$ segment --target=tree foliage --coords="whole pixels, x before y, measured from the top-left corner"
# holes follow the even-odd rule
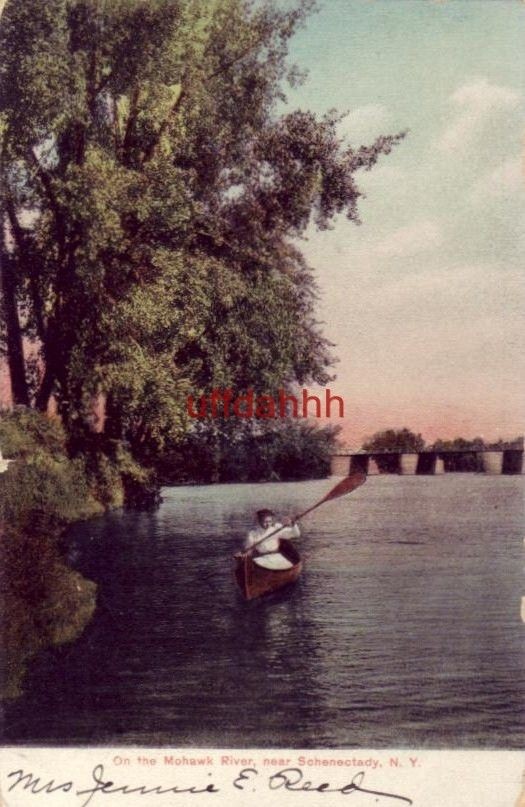
[[[19,695],[25,664],[30,657],[47,645],[70,641],[78,636],[93,614],[96,602],[96,586],[68,567],[62,556],[59,543],[60,532],[71,522],[103,513],[103,506],[96,499],[81,457],[71,461],[66,455],[66,436],[59,422],[24,407],[20,407],[9,413],[0,412],[0,443],[6,455],[15,459],[6,472],[0,474],[0,605],[3,617],[0,621],[0,656],[2,664],[0,699]]]
[[[304,110],[277,115],[285,82],[298,80],[286,59],[288,42],[312,7],[308,0],[287,11],[272,3],[231,0],[8,0],[0,24],[0,165],[2,184],[2,289],[4,336],[15,400],[45,410],[53,395],[75,451],[85,445],[94,398],[105,400],[104,440],[126,440],[135,455],[153,454],[186,432],[184,398],[219,386],[267,392],[284,384],[327,381],[332,356],[315,317],[316,287],[311,273],[295,243],[311,222],[325,228],[337,213],[358,221],[356,170],[369,170],[402,136],[381,137],[371,145],[352,150],[339,139],[335,113],[319,118]],[[23,337],[34,345],[31,361],[21,351]]]
[[[421,435],[413,432],[406,427],[398,430],[393,429],[389,429],[378,432],[364,442],[362,448],[367,451],[388,452],[417,452],[422,450],[425,446],[425,442]]]
[[[176,480],[205,483],[214,482],[246,482],[298,480],[327,477],[330,472],[330,458],[336,447],[337,436],[341,428],[332,425],[322,426],[310,421],[287,419],[259,422],[256,429],[230,424],[213,432],[208,423],[200,423],[185,436],[177,451],[168,452],[163,456],[159,469],[164,483],[169,484]]]
[[[477,449],[482,449],[487,446],[487,445],[482,437],[476,437],[472,439],[468,439],[460,437],[457,437],[451,440],[438,439],[434,442],[433,447],[434,449],[447,451]]]
[[[483,470],[483,463],[478,452],[485,450],[506,450],[523,451],[523,437],[510,440],[486,441],[483,437],[478,436],[471,439],[459,437],[450,440],[439,439],[434,442],[432,448],[437,451],[443,451],[444,466],[446,471],[453,472],[477,472]]]

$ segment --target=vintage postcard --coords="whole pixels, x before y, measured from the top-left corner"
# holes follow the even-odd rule
[[[525,376],[523,253],[525,5],[517,0],[8,0],[0,4],[0,166],[1,172],[0,379],[1,805],[265,805],[338,804],[434,807],[522,807],[525,686],[523,599]]]

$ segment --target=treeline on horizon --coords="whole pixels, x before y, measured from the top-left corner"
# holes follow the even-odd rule
[[[391,471],[395,468],[395,459],[388,456],[388,452],[408,452],[441,451],[446,452],[443,456],[445,470],[451,472],[472,472],[481,471],[482,467],[480,459],[475,452],[485,450],[524,450],[524,437],[517,437],[511,440],[485,441],[481,436],[470,439],[459,437],[452,439],[438,439],[427,445],[421,434],[404,427],[400,429],[388,429],[377,432],[371,437],[366,439],[361,446],[364,451],[377,452],[377,460],[380,470]],[[382,451],[387,456],[381,457]]]

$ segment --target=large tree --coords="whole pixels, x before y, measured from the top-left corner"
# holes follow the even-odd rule
[[[295,243],[313,219],[322,228],[339,212],[358,221],[355,171],[372,167],[381,154],[388,153],[400,136],[388,136],[355,150],[341,143],[334,114],[319,118],[303,110],[277,115],[285,81],[298,80],[286,61],[288,41],[313,5],[307,0],[286,11],[277,3],[236,0],[9,0],[2,16],[0,38],[1,193],[3,233],[2,292],[5,343],[15,401],[45,410],[53,394],[75,449],[83,445],[94,398],[105,399],[105,437],[116,441],[125,436],[137,454],[143,446],[157,449],[185,429],[184,397],[219,386],[265,391],[310,379],[324,383],[332,356],[315,319],[315,283]],[[34,345],[31,361],[22,352],[22,339]]]

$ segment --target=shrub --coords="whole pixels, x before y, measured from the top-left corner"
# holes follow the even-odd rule
[[[0,447],[4,455],[15,460],[0,477],[0,601],[3,616],[1,635],[2,696],[11,697],[19,695],[26,661],[45,645],[69,641],[79,635],[94,612],[96,586],[68,567],[63,560],[58,545],[60,533],[68,523],[102,513],[104,505],[95,497],[83,457],[71,461],[66,455],[65,436],[60,423],[30,410],[20,408],[0,416]]]

